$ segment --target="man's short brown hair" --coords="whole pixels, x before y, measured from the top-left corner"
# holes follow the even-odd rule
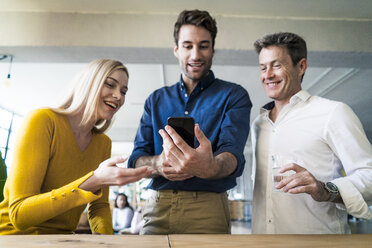
[[[307,59],[307,48],[305,40],[297,34],[286,32],[281,32],[279,33],[269,34],[259,39],[254,42],[254,48],[259,55],[262,49],[271,46],[278,46],[286,48],[290,56],[294,66],[303,58]]]
[[[194,25],[198,27],[202,27],[209,31],[211,35],[212,39],[212,48],[214,48],[215,40],[217,32],[217,28],[215,19],[213,19],[207,11],[195,10],[185,10],[180,13],[176,22],[174,26],[174,41],[178,47],[179,32],[182,26],[187,24]]]

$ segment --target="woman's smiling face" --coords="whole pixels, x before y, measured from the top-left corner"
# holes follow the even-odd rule
[[[124,104],[126,92],[128,91],[128,76],[124,70],[116,70],[109,75],[104,83],[101,90],[100,97],[100,101],[98,111],[98,119],[111,120],[113,116],[120,108]]]

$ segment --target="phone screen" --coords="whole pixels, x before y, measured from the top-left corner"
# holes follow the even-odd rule
[[[194,148],[194,126],[195,120],[191,117],[169,117],[168,120],[168,125],[172,127],[182,138],[190,147]]]

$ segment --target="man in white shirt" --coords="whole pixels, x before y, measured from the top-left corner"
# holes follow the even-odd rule
[[[347,222],[347,213],[359,218],[371,219],[372,215],[368,207],[372,202],[372,149],[359,120],[350,108],[345,104],[312,95],[301,89],[301,82],[308,65],[306,42],[296,34],[288,33],[277,33],[258,39],[254,44],[256,50],[259,55],[260,79],[266,94],[274,101],[264,106],[252,125],[252,143],[254,159],[253,172],[254,190],[252,216],[252,233],[282,234],[351,233]],[[277,158],[281,158],[281,172],[291,171],[296,173],[282,179],[274,188],[273,184],[272,167],[278,164]]]

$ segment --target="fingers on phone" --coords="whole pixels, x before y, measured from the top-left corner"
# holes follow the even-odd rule
[[[203,142],[208,140],[209,141],[208,139],[200,128],[198,124],[195,124],[195,135],[200,144],[204,143]]]

